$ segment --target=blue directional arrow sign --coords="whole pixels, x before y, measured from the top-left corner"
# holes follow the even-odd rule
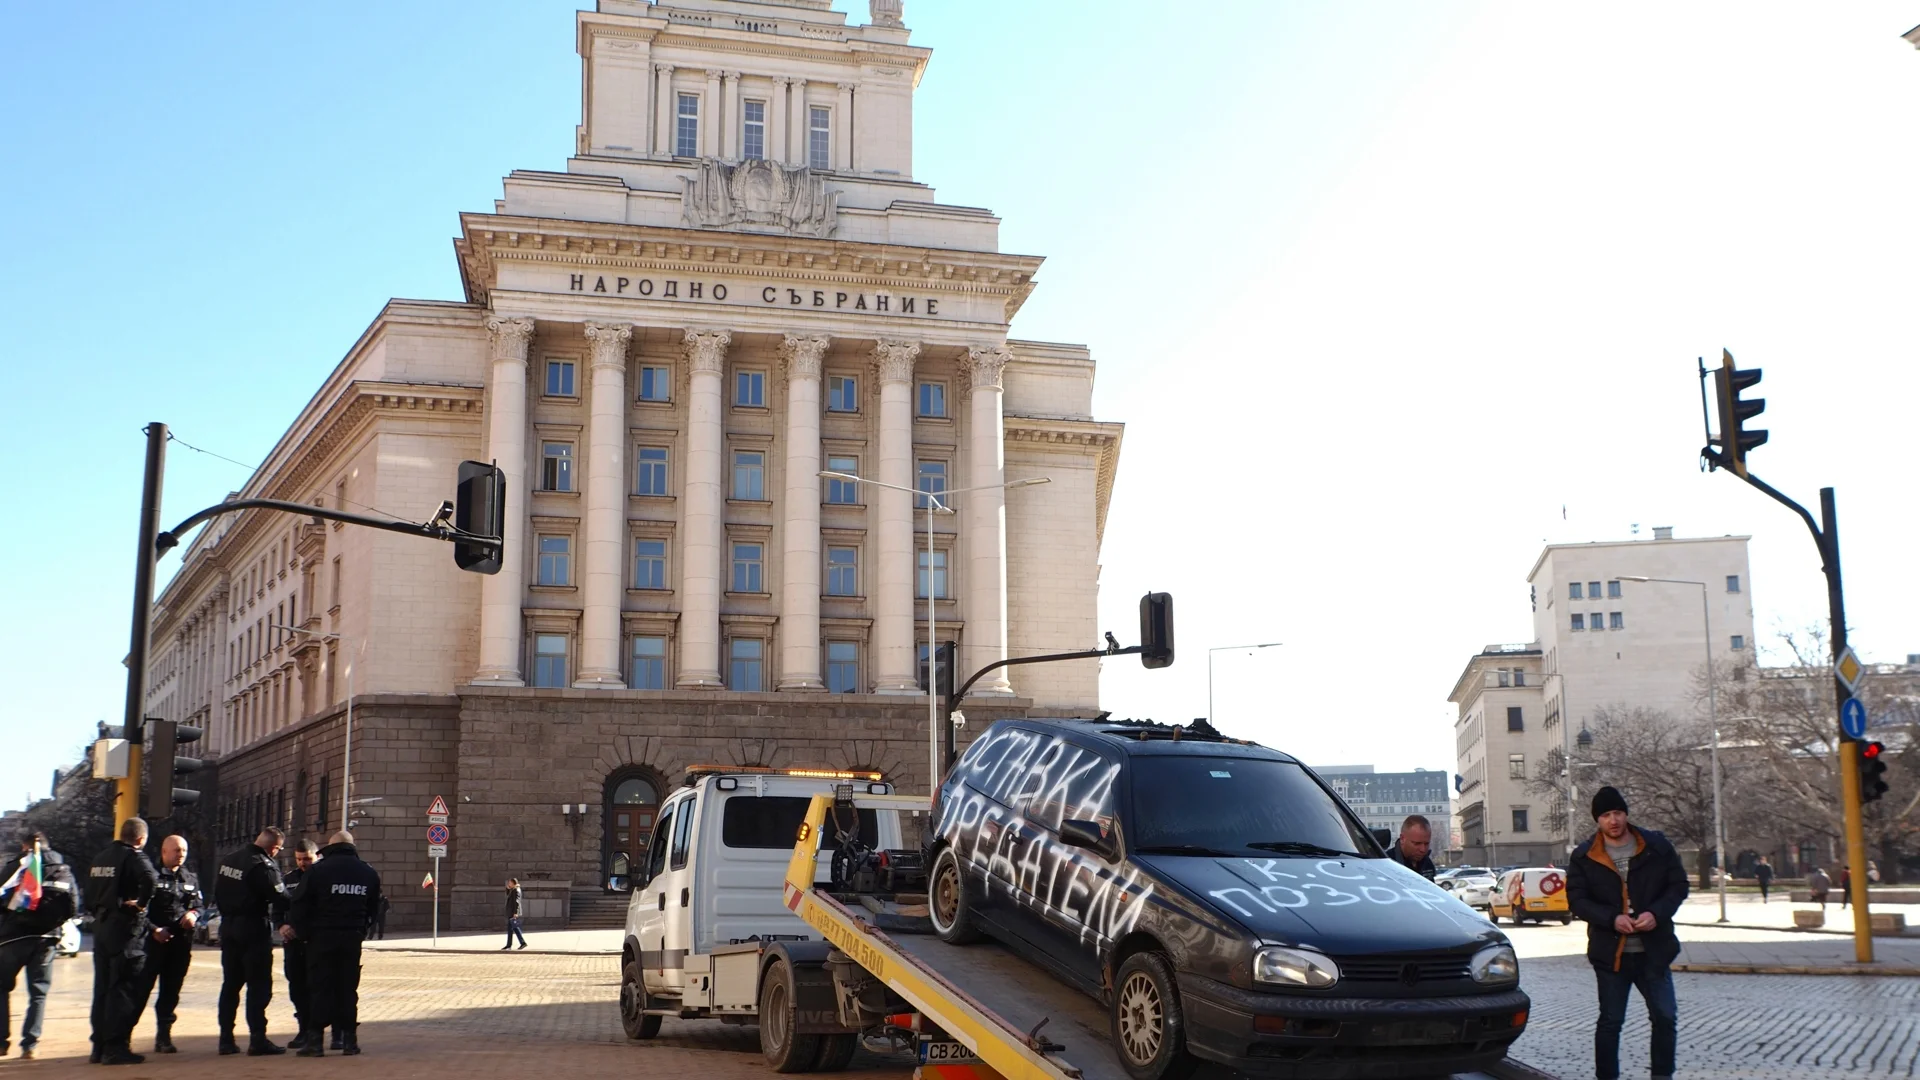
[[[1841,713],[1841,725],[1843,733],[1850,739],[1860,739],[1864,737],[1868,727],[1868,714],[1864,705],[1859,698],[1849,698],[1843,705]]]

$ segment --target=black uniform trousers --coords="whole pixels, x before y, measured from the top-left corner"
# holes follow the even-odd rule
[[[223,980],[218,1005],[219,1028],[222,1038],[233,1038],[242,985],[246,988],[246,1007],[247,1025],[250,1036],[257,1039],[265,1038],[267,1029],[266,1009],[272,994],[271,966],[272,952],[271,938],[262,933],[237,939],[223,936],[221,950]]]
[[[106,1053],[129,1048],[132,1029],[144,1004],[141,992],[145,984],[143,973],[146,959],[138,944],[127,944],[124,935],[114,934],[104,943],[96,940],[93,953],[94,977],[91,1018],[92,1041],[96,1050]]]
[[[283,970],[288,988],[288,996],[293,1007],[296,1029],[305,1030],[306,1022],[310,1015],[310,995],[307,952],[307,942],[297,939],[283,944]]]
[[[338,1032],[351,1032],[357,1027],[357,994],[361,971],[362,940],[356,937],[314,939],[307,946],[307,968],[310,996],[306,1029],[313,1032],[329,1026]]]
[[[157,1034],[167,1034],[173,1025],[182,987],[192,959],[191,931],[176,931],[170,941],[163,943],[150,939],[140,988],[138,992],[138,1001],[143,1010],[157,983],[159,995],[152,1000]]]

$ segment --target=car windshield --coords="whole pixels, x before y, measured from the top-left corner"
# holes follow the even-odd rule
[[[1285,761],[1179,755],[1134,757],[1131,766],[1133,814],[1130,840],[1136,852],[1251,857],[1296,855],[1310,857],[1377,856],[1370,837],[1300,765]]]

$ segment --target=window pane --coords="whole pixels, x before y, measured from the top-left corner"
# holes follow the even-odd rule
[[[654,496],[666,496],[670,494],[668,473],[669,453],[666,448],[652,447],[642,447],[636,452],[636,494]]]
[[[699,97],[693,94],[679,94],[678,102],[675,155],[681,157],[697,157],[699,152]]]
[[[1607,582],[1607,594],[1609,598],[1620,598],[1622,595],[1622,586],[1620,581],[1615,580]]]
[[[850,547],[832,547],[828,549],[827,570],[827,594],[835,596],[858,596],[857,549]]]
[[[572,445],[567,443],[542,443],[543,466],[542,486],[545,491],[573,491],[571,464]]]
[[[743,157],[748,160],[759,160],[765,158],[765,101],[743,101]]]
[[[573,396],[575,392],[574,387],[574,364],[566,361],[548,361],[547,366],[547,378],[546,395],[551,396]]]
[[[565,586],[570,584],[570,537],[542,535],[538,542],[538,556],[537,585]]]
[[[796,834],[808,811],[810,800],[808,796],[771,796],[755,797],[741,792],[727,797],[723,805],[721,843],[728,848],[792,851]],[[877,810],[860,809],[855,812],[860,837],[870,845],[878,836]],[[827,843],[832,830],[822,828],[820,832],[821,844]]]
[[[1609,628],[1616,630],[1624,629],[1624,615],[1620,612],[1609,612]]]
[[[944,599],[948,597],[947,566],[947,552],[937,550],[931,553],[931,567],[933,596],[937,599]],[[921,549],[917,554],[916,597],[923,599],[928,596],[929,568],[929,553]]]
[[[630,679],[630,687],[636,689],[665,689],[665,638],[652,636],[635,636],[632,641],[632,673]]]
[[[947,464],[943,461],[933,461],[921,460],[917,467],[916,485],[917,490],[937,495],[943,494],[947,489]],[[925,509],[930,501],[923,496],[916,497],[916,508]],[[951,503],[943,499],[940,504],[951,509]]]
[[[835,641],[827,643],[827,679],[829,691],[835,693],[858,693],[858,645],[854,642]]]
[[[828,380],[828,389],[827,410],[835,412],[858,412],[857,378],[849,376],[831,376]]]
[[[1601,598],[1601,584],[1596,581],[1588,583],[1588,599],[1597,599]]]
[[[1583,599],[1583,588],[1580,582],[1569,582],[1569,599]]]
[[[535,687],[564,687],[566,683],[566,659],[568,639],[566,635],[540,634],[535,637],[535,660],[534,683]]]
[[[830,132],[830,110],[824,107],[814,106],[809,109],[809,168],[825,170],[832,168]]]
[[[942,383],[923,382],[918,385],[918,415],[925,417],[946,417],[945,387]]]
[[[1733,635],[1731,638],[1731,648],[1736,651],[1744,649],[1745,640],[1743,635]]]
[[[761,502],[764,498],[764,470],[765,456],[763,452],[751,451],[736,451],[733,456],[733,470],[732,499]]]
[[[735,543],[733,547],[732,591],[746,593],[758,593],[762,591],[762,545],[755,543]]]
[[[1571,630],[1576,631],[1580,631],[1584,630],[1584,616],[1577,613],[1571,614]]]
[[[858,505],[858,483],[850,480],[827,478],[825,501],[830,504]],[[827,462],[827,470],[852,475],[858,475],[858,459],[853,457],[828,457]]]
[[[736,373],[736,392],[734,405],[746,407],[764,407],[764,373],[758,372],[741,371]]]
[[[664,402],[670,400],[670,369],[656,366],[642,366],[640,372],[638,396],[640,400]]]
[[[762,654],[762,642],[758,639],[739,638],[731,640],[728,689],[737,691],[756,692],[761,690]]]
[[[1726,591],[1729,593],[1738,593],[1741,591],[1739,575],[1728,575],[1726,578]]]
[[[642,539],[635,542],[635,567],[633,587],[639,589],[666,589],[665,568],[666,542],[659,540]]]

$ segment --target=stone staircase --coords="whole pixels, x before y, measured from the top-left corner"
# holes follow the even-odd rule
[[[570,918],[567,929],[579,930],[619,929],[625,926],[630,894],[625,892],[608,893],[601,890],[574,890],[570,898]]]

